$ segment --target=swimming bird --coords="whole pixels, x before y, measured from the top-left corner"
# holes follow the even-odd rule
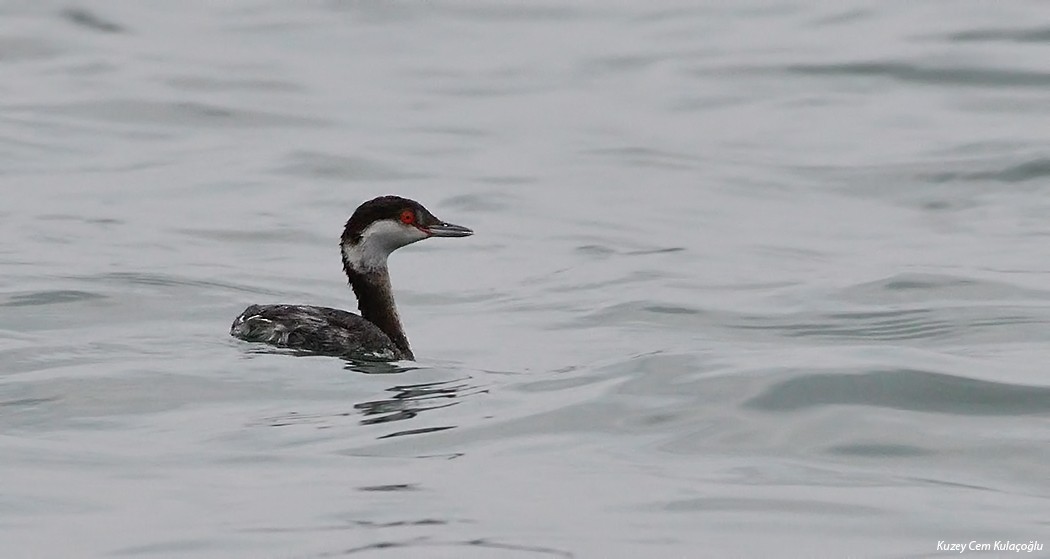
[[[415,360],[402,326],[394,300],[387,265],[388,256],[395,250],[412,243],[433,237],[463,237],[472,235],[473,231],[465,227],[441,221],[417,201],[396,196],[382,196],[361,204],[346,222],[340,241],[343,269],[357,299],[360,315],[334,308],[299,305],[250,305],[233,322],[229,333],[239,339],[323,354],[349,356],[385,360]]]

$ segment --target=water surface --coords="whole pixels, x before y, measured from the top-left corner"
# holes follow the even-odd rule
[[[209,3],[17,1],[0,8],[0,183],[0,452],[0,540],[9,557],[934,557],[938,542],[1049,541],[1050,386],[1045,374],[1050,338],[1050,182],[1050,30],[1042,2],[787,2],[609,4],[325,1],[296,5],[250,0]],[[353,307],[335,247],[342,224],[359,202],[388,192],[418,199],[441,218],[476,229],[471,239],[428,241],[400,250],[390,262],[402,317],[420,362],[377,368],[268,350],[227,337],[229,323],[247,304],[283,302]]]

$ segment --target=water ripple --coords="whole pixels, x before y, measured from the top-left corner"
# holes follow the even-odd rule
[[[1050,340],[1050,313],[1044,305],[1021,304],[955,304],[932,307],[927,301],[916,305],[900,305],[901,300],[907,298],[906,294],[896,300],[898,308],[883,310],[847,310],[832,312],[802,312],[776,316],[752,315],[726,319],[725,325],[734,330],[761,332],[765,331],[792,338],[807,338],[832,341],[850,341],[860,343],[914,341],[921,340],[984,343],[1006,339],[1021,340]]]
[[[361,423],[367,425],[410,419],[425,411],[449,407],[458,404],[460,397],[477,393],[478,387],[455,381],[441,381],[395,386],[386,390],[394,394],[388,397],[355,404],[354,408],[365,416]]]
[[[71,1],[0,3],[1,174],[11,193],[0,204],[4,273],[0,281],[0,476],[17,490],[0,498],[0,536],[6,556],[182,555],[316,557],[388,555],[718,556],[847,555],[867,548],[894,558],[933,552],[931,539],[966,534],[1035,537],[1045,529],[1050,385],[1040,370],[1050,346],[1050,285],[1046,261],[1050,67],[1041,63],[1050,32],[1038,1],[966,10],[950,2],[841,5],[659,1],[616,4],[380,1],[140,3]],[[357,363],[242,343],[227,336],[229,320],[251,298],[352,306],[352,294],[332,273],[333,231],[358,199],[394,192],[419,199],[444,217],[478,227],[477,241],[414,248],[393,263],[395,292],[421,351],[443,366]],[[953,510],[952,534],[944,533],[943,509]]]
[[[1050,413],[1050,387],[1022,385],[981,380],[929,371],[901,369],[852,374],[848,373],[807,373],[779,382],[745,403],[745,407],[766,411],[789,411],[833,405],[860,405],[921,412],[934,412],[957,415],[1000,416],[1033,415]]]
[[[998,169],[967,172],[963,171],[947,171],[930,174],[922,177],[927,180],[939,183],[961,181],[991,181],[1007,183],[1023,182],[1033,180],[1044,179],[1050,175],[1050,158],[1040,157],[1031,160],[1009,165]]]
[[[349,156],[340,156],[314,152],[298,152],[288,156],[289,162],[280,168],[280,172],[298,176],[351,181],[364,181],[368,182],[402,180],[421,177],[419,174],[405,172],[394,165],[385,163],[369,158]]]
[[[956,86],[999,88],[1007,86],[1043,88],[1050,85],[1050,73],[992,68],[968,67],[928,67],[902,62],[848,62],[829,64],[802,64],[787,66],[787,72],[814,76],[881,77],[903,82]]]
[[[860,304],[888,304],[910,302],[918,304],[936,301],[966,301],[979,304],[986,304],[991,301],[1011,301],[1022,302],[1050,299],[1050,292],[1043,290],[1022,287],[1003,282],[991,281],[973,278],[942,274],[904,273],[844,288],[839,293],[839,297]]]
[[[735,498],[717,497],[700,498],[677,500],[662,504],[662,508],[672,512],[695,511],[741,512],[760,510],[765,511],[777,511],[787,514],[814,514],[819,515],[832,511],[837,514],[861,515],[863,516],[885,514],[884,510],[875,507],[838,503],[827,501],[796,499],[759,499],[739,497]]]
[[[947,38],[952,41],[961,42],[974,42],[1001,41],[1023,43],[1041,43],[1050,42],[1050,27],[1041,26],[1028,28],[1001,28],[995,29],[991,28],[967,30],[948,34]]]
[[[107,298],[103,295],[84,291],[74,290],[55,290],[51,291],[43,291],[10,296],[7,301],[0,302],[0,307],[11,307],[34,306],[57,304],[102,299]]]
[[[452,556],[479,551],[487,556],[500,552],[511,552],[517,554],[524,554],[541,556],[571,558],[576,557],[573,553],[553,548],[538,546],[523,545],[504,543],[488,539],[478,539],[459,541],[442,541],[424,537],[420,538],[412,538],[402,541],[386,541],[330,552],[312,555],[308,557],[319,559],[365,554],[372,555],[376,552],[380,552],[393,550],[395,556],[415,556],[409,549],[428,549],[432,551],[420,554],[424,556],[445,555],[436,551],[433,548],[453,548]]]
[[[127,32],[126,28],[112,21],[106,19],[89,10],[82,8],[71,7],[66,9],[61,12],[62,17],[74,24],[80,27],[91,31],[114,34]]]
[[[47,105],[24,105],[8,106],[7,110],[54,116],[62,115],[112,123],[143,124],[186,127],[257,128],[313,127],[327,125],[324,121],[304,116],[246,109],[201,102],[185,101],[168,102],[134,99],[114,100],[96,101]]]

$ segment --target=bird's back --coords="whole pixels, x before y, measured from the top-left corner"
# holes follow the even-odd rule
[[[373,358],[395,360],[406,357],[376,325],[356,314],[342,310],[324,307],[297,305],[251,305],[235,319],[231,327],[230,335],[246,341],[263,342],[279,346],[332,355],[369,357]]]

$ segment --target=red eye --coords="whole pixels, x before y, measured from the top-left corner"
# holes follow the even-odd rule
[[[415,213],[411,210],[405,209],[407,210],[403,210],[400,216],[400,219],[402,223],[410,225],[415,222]]]

